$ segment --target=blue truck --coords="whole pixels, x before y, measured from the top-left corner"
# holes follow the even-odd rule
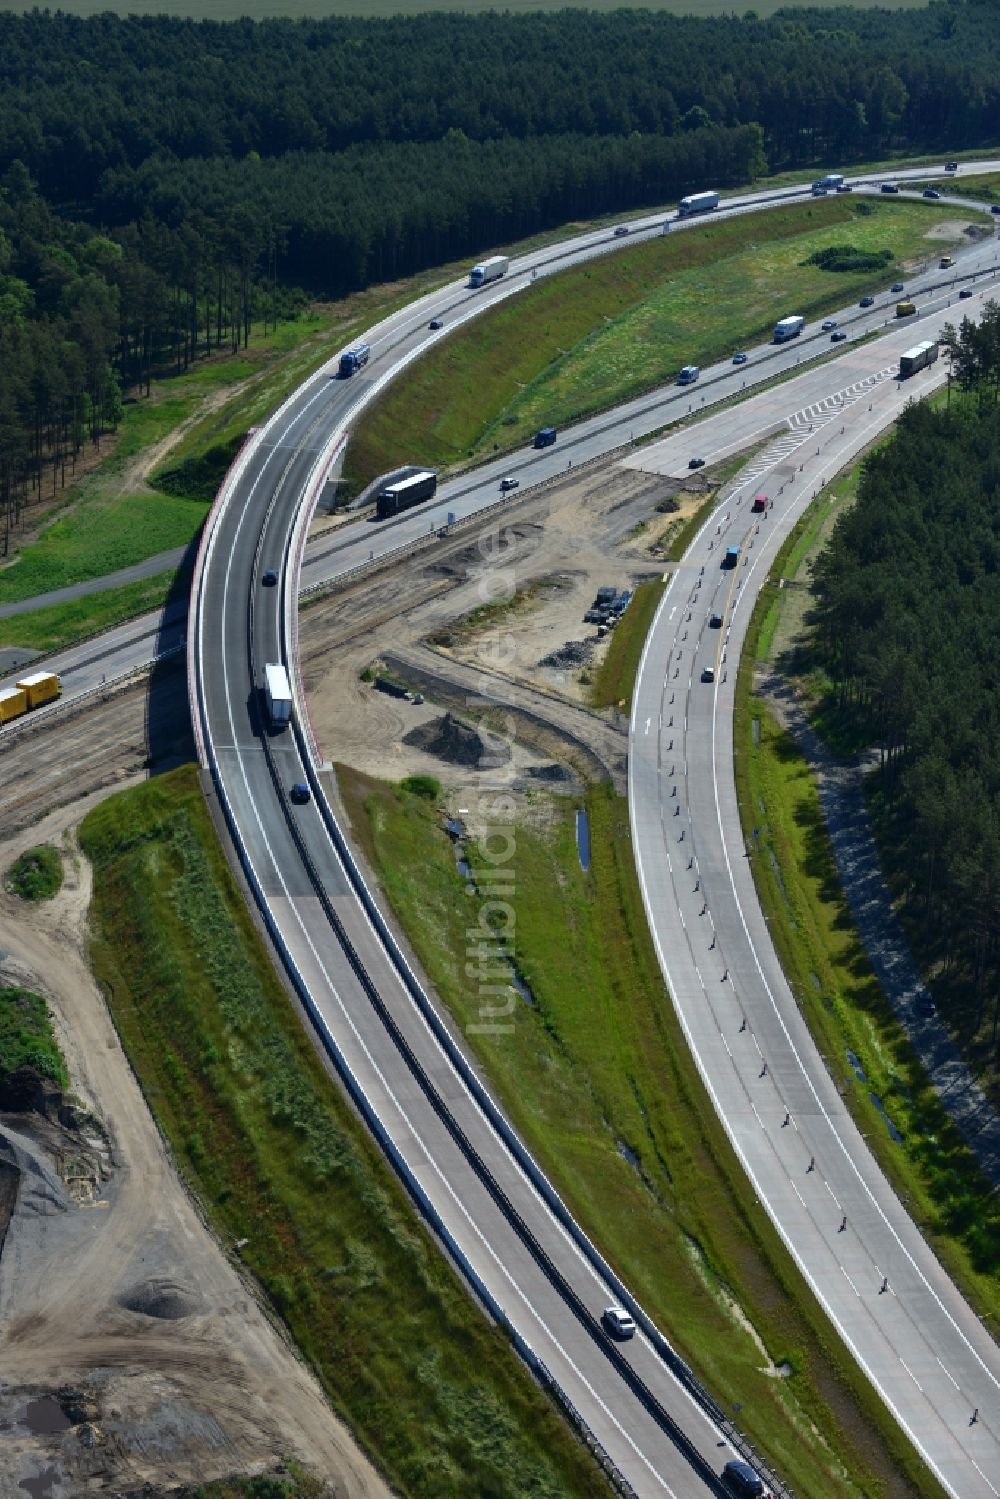
[[[370,347],[366,344],[360,344],[353,349],[342,353],[339,363],[339,376],[346,378],[351,376],[368,364],[370,356]]]

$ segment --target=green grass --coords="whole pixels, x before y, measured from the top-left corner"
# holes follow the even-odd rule
[[[931,179],[926,182],[920,182],[915,185],[921,188],[931,186],[940,190],[944,188],[962,196],[967,196],[987,202],[1000,202],[1000,174],[985,173],[963,176],[955,181],[953,186],[948,186],[954,179],[948,179],[948,184],[943,184],[940,179]]]
[[[899,264],[936,253],[946,242],[929,243],[925,231],[943,218],[939,205],[839,197],[771,210],[759,215],[701,225],[677,235],[657,237],[538,282],[455,333],[416,364],[405,381],[392,386],[359,423],[344,465],[346,487],[356,491],[374,475],[403,460],[440,466],[523,445],[538,425],[561,425],[595,410],[607,408],[671,379],[685,362],[708,364],[737,348],[767,337],[777,315],[794,308],[811,317],[833,309],[896,273],[890,268],[878,279],[865,272],[831,273],[804,262],[815,250],[848,240],[863,251],[891,247]],[[691,409],[699,409],[698,393],[691,391]]]
[[[595,1465],[516,1359],[503,1335],[486,1321],[413,1211],[396,1179],[323,1067],[281,985],[219,846],[193,766],[106,800],[81,824],[81,845],[94,866],[92,961],[132,1064],[181,1171],[224,1241],[244,1240],[241,1253],[333,1401],[398,1492],[428,1499],[468,1499],[469,1495],[597,1496],[607,1491]]]
[[[134,616],[162,607],[177,588],[182,575],[175,573],[163,573],[146,580],[100,591],[69,602],[26,612],[0,620],[0,646],[30,648],[46,653],[58,650]]]
[[[734,737],[737,787],[744,833],[760,828],[753,865],[757,891],[785,974],[835,1079],[844,1081],[846,1102],[879,1162],[947,1270],[981,1316],[1000,1317],[1000,1204],[934,1092],[923,1066],[882,993],[857,934],[841,887],[814,780],[806,760],[752,689],[753,664],[768,650],[767,632],[784,627],[772,617],[785,598],[768,585],[755,605],[737,685]],[[816,518],[826,507],[824,495],[788,537],[770,576],[794,576],[821,535]],[[868,1092],[879,1097],[905,1142],[894,1144]],[[859,1059],[868,1081],[860,1084],[845,1058],[848,1047]],[[850,501],[856,483],[856,471],[844,483],[840,499]]]
[[[27,901],[36,901],[53,898],[61,888],[63,876],[62,861],[58,850],[52,845],[44,844],[25,851],[10,867],[7,873],[7,886],[14,894]]]
[[[637,585],[629,606],[612,632],[606,655],[595,671],[591,689],[591,705],[597,708],[618,706],[627,712],[640,657],[655,613],[666,586],[664,580],[654,580]]]
[[[96,495],[50,526],[38,542],[26,548],[11,566],[0,572],[0,604],[16,602],[127,568],[158,554],[188,545],[198,534],[208,507],[203,503],[156,494],[138,494],[127,496]]]
[[[323,1499],[328,1490],[324,1481],[303,1471],[297,1463],[290,1461],[282,1465],[282,1471],[273,1475],[262,1475],[251,1478],[235,1478],[211,1482],[192,1489],[186,1488],[178,1493],[178,1499]]]
[[[0,987],[0,1080],[22,1067],[29,1067],[64,1088],[68,1086],[68,1075],[53,1032],[47,1002],[40,996],[20,987]]]
[[[634,870],[625,801],[604,787],[586,794],[593,860],[588,874],[579,869],[573,805],[536,791],[514,829],[515,851],[510,861],[516,965],[538,1003],[526,1005],[510,989],[511,1029],[492,1036],[467,1031],[469,1044],[526,1141],[588,1232],[685,1357],[799,1494],[939,1494],[822,1316],[748,1185],[697,1075],[659,971]],[[468,894],[438,809],[400,789],[339,767],[338,773],[352,825],[435,988],[463,1030],[484,1020],[476,974],[467,970],[467,930],[477,917],[478,898]],[[745,1311],[768,1352],[764,1354],[731,1309],[733,1300]],[[771,1378],[761,1369],[768,1356],[794,1370],[789,1379]],[[471,842],[465,849],[473,871],[483,868],[482,852]]]

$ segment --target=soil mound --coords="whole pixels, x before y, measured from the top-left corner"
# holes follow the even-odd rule
[[[128,1310],[153,1318],[168,1320],[179,1320],[195,1314],[203,1309],[199,1299],[188,1287],[168,1279],[153,1279],[130,1286],[119,1298],[119,1304]]]
[[[510,745],[500,737],[485,732],[481,732],[448,713],[442,718],[431,721],[414,729],[404,737],[403,742],[448,763],[481,770],[494,769],[509,763],[511,756]]]
[[[527,774],[532,777],[547,782],[568,782],[574,779],[573,772],[567,767],[557,763],[553,763],[544,765],[528,767]]]
[[[582,666],[588,663],[592,655],[596,641],[596,637],[581,641],[570,641],[542,658],[538,664],[543,667],[566,669]]]

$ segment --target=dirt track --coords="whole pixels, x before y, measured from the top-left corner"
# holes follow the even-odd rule
[[[0,1138],[22,1167],[20,1192],[0,1265],[0,1499],[121,1492],[148,1483],[156,1488],[268,1468],[285,1453],[295,1455],[328,1479],[331,1495],[383,1496],[388,1492],[200,1220],[171,1165],[84,960],[90,872],[77,851],[72,830],[94,801],[134,779],[193,757],[181,664],[110,697],[69,722],[58,718],[5,748],[0,805],[0,870],[29,845],[51,840],[66,849],[68,881],[56,901],[31,910],[0,894],[0,978],[23,983],[49,998],[76,1091],[105,1131],[76,1153],[71,1191],[55,1169],[58,1141],[40,1147],[13,1115],[0,1120]],[[626,743],[622,729],[583,708],[580,681],[537,665],[546,650],[595,633],[581,619],[598,583],[624,585],[652,567],[630,533],[653,514],[663,483],[596,467],[510,508],[517,542],[510,557],[515,583],[557,575],[569,584],[542,590],[528,617],[514,621],[519,655],[510,675],[490,678],[491,695],[517,704],[534,729],[513,751],[518,776],[562,758],[581,776],[621,776]],[[442,764],[403,742],[410,730],[441,715],[441,707],[386,698],[358,679],[364,665],[395,646],[412,665],[437,662],[438,677],[460,693],[476,692],[475,663],[428,652],[419,642],[482,602],[484,571],[473,538],[458,536],[430,557],[317,603],[300,621],[304,674],[321,743],[337,757],[392,778],[422,769],[442,774]],[[28,1402],[67,1386],[75,1388],[74,1423],[65,1430],[33,1433],[26,1421]],[[475,769],[448,766],[448,792],[457,802],[475,781]]]

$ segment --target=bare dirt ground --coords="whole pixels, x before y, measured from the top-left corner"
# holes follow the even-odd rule
[[[39,730],[6,747],[0,801],[0,870],[28,846],[48,840],[64,849],[68,879],[56,901],[30,909],[0,894],[0,977],[40,991],[50,1002],[76,1093],[93,1119],[79,1135],[22,1114],[0,1117],[0,1213],[19,1187],[0,1261],[0,1499],[165,1490],[178,1484],[268,1469],[292,1454],[327,1480],[331,1495],[383,1496],[384,1484],[331,1413],[314,1382],[258,1306],[237,1267],[207,1231],[172,1168],[87,967],[85,941],[90,876],[72,831],[96,799],[136,778],[192,757],[182,665],[111,696],[72,720]],[[597,633],[581,619],[600,583],[624,587],[661,570],[635,529],[654,519],[669,482],[599,464],[512,504],[502,515],[511,543],[501,562],[484,560],[478,531],[462,530],[411,564],[379,574],[310,605],[300,620],[304,674],[318,738],[330,756],[392,779],[424,770],[442,779],[456,813],[481,780],[470,764],[448,764],[405,740],[421,724],[434,731],[450,706],[470,719],[482,692],[514,711],[511,773],[525,817],[538,816],[549,802],[527,795],[532,785],[572,791],[584,779],[607,777],[621,785],[627,745],[625,726],[590,711],[575,670],[539,666],[542,656]],[[483,657],[485,635],[473,631],[450,657],[423,644],[484,602],[528,585],[532,601],[489,639],[512,636],[511,660]],[[364,666],[395,651],[408,671],[424,670],[428,689],[423,705],[386,696],[359,680]]]
[[[329,758],[391,780],[422,772],[443,780],[448,801],[458,807],[477,789],[476,768],[444,762],[407,741],[413,729],[439,720],[444,708],[474,721],[483,710],[482,699],[517,710],[513,723],[512,783],[524,791],[548,775],[555,760],[570,767],[569,791],[583,778],[605,777],[623,785],[628,726],[588,708],[588,677],[608,645],[582,617],[602,584],[624,589],[645,578],[661,576],[665,565],[650,548],[666,528],[703,500],[705,490],[694,486],[676,515],[662,516],[655,507],[679,488],[673,481],[601,462],[516,499],[488,524],[503,527],[503,551],[490,543],[488,528],[464,527],[403,566],[375,574],[309,605],[301,617],[300,648],[312,722],[321,748]],[[425,702],[418,704],[379,693],[360,674],[374,663],[422,692]],[[517,607],[491,615],[484,624],[468,623],[469,614],[517,594]]]
[[[20,1168],[19,1190],[2,1251],[0,1286],[0,1496],[4,1499],[120,1493],[152,1485],[147,1494],[237,1473],[269,1471],[290,1454],[325,1479],[331,1496],[387,1496],[388,1489],[326,1404],[317,1384],[258,1305],[252,1291],[206,1228],[176,1175],[86,964],[86,927],[91,874],[75,843],[74,826],[107,790],[99,788],[0,843],[0,866],[5,869],[26,846],[53,841],[64,853],[66,883],[56,900],[28,908],[14,897],[0,893],[0,981],[20,983],[47,997],[76,1094],[92,1118],[80,1136],[31,1115],[0,1116],[0,1154]],[[135,693],[116,700],[98,719],[86,775],[114,787],[128,783],[129,764],[145,746],[143,698]],[[106,739],[111,712],[119,719],[118,740],[102,760],[96,740]],[[25,816],[21,797],[13,821]]]

